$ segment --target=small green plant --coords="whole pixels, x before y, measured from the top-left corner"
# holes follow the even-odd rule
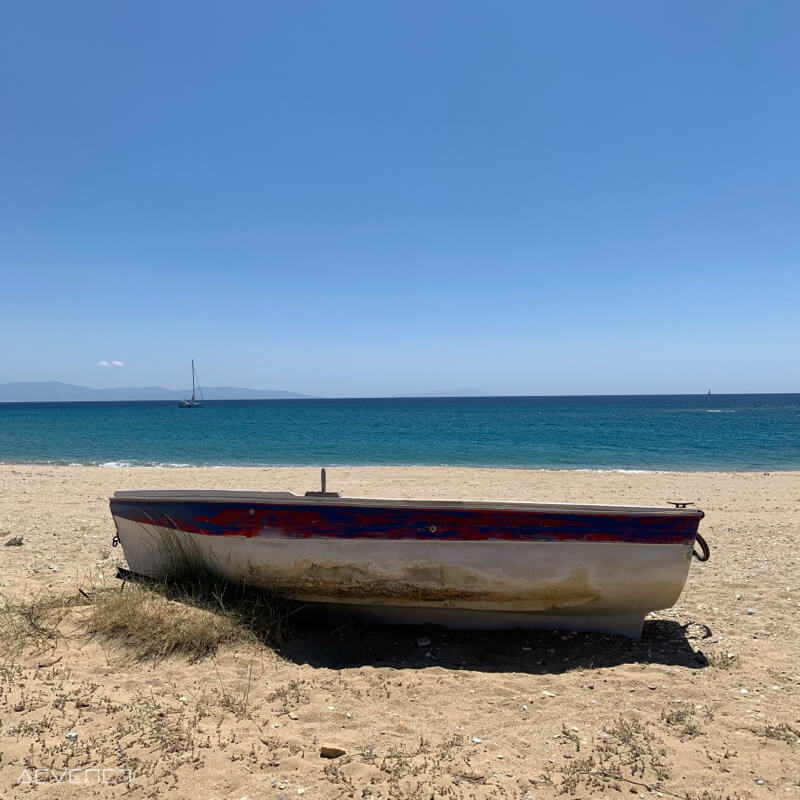
[[[706,659],[711,667],[722,670],[730,670],[739,666],[740,660],[738,655],[731,653],[721,653],[711,652],[706,654]]]
[[[786,742],[790,744],[794,744],[800,742],[800,729],[792,727],[786,723],[780,723],[777,725],[767,725],[761,734],[767,738]]]
[[[688,704],[684,703],[669,710],[662,711],[661,718],[666,724],[676,729],[682,735],[690,738],[694,738],[703,732],[696,719],[696,711],[694,707]]]
[[[560,768],[561,777],[560,793],[575,795],[581,786],[596,793],[609,788],[617,789],[622,782],[656,791],[670,777],[671,771],[666,761],[667,753],[649,726],[633,716],[620,716],[611,724],[603,728],[603,736],[594,744],[593,752],[585,756],[571,759],[568,764]],[[580,750],[581,742],[573,733],[563,728],[561,736],[575,746],[576,752]],[[555,786],[552,769],[540,777],[545,784]]]

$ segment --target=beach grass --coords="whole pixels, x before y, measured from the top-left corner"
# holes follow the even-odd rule
[[[286,615],[283,602],[268,593],[243,583],[229,581],[202,561],[192,558],[178,558],[172,561],[170,571],[158,579],[144,584],[126,582],[121,590],[101,592],[86,619],[87,632],[123,646],[128,653],[138,660],[158,660],[174,655],[180,655],[196,660],[212,655],[224,644],[247,643],[271,646],[280,642],[284,630]]]
[[[56,645],[61,634],[61,625],[74,607],[85,604],[85,598],[81,595],[68,595],[55,593],[45,590],[39,590],[23,598],[13,598],[4,597],[0,606],[0,643],[6,655],[22,652],[40,652]]]
[[[0,607],[0,641],[6,652],[35,654],[53,647],[75,627],[92,637],[122,648],[126,658],[141,661],[158,661],[171,656],[182,656],[194,661],[213,655],[223,645],[246,644],[273,646],[280,642],[284,632],[287,613],[284,603],[266,592],[242,583],[231,583],[204,564],[176,561],[171,571],[157,580],[142,583],[126,581],[114,588],[103,586],[80,588],[75,592],[61,594],[43,590],[22,598],[5,599]]]

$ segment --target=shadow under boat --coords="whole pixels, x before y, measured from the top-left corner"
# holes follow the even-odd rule
[[[692,642],[710,638],[714,634],[706,624],[692,621],[684,624],[664,619],[645,619],[641,640],[633,640],[617,634],[518,629],[482,630],[454,629],[430,625],[394,625],[376,622],[335,606],[278,599],[259,589],[242,587],[248,596],[248,602],[266,606],[280,604],[280,615],[287,621],[279,644],[269,640],[261,643],[293,663],[317,668],[338,669],[366,667],[402,669],[423,669],[437,666],[445,669],[495,673],[558,674],[577,669],[597,669],[636,663],[699,669],[709,666],[703,651],[692,646]],[[164,583],[119,568],[116,576],[124,582],[142,583],[153,591],[165,593]]]
[[[637,641],[618,635],[589,632],[567,632],[560,630],[458,630],[433,626],[390,625],[373,622],[332,609],[307,606],[294,609],[283,644],[277,649],[281,656],[295,663],[330,669],[356,668],[365,666],[402,669],[422,669],[437,666],[447,669],[501,673],[556,674],[580,668],[595,669],[635,663],[701,669],[709,665],[705,655],[691,644],[692,640],[709,638],[712,634],[706,625],[657,619],[646,620],[641,639]]]

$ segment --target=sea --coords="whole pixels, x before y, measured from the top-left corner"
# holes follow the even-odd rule
[[[315,465],[433,465],[612,471],[771,471],[800,469],[800,394],[724,395],[327,399],[212,401],[197,409],[179,409],[174,402],[0,403],[0,462],[64,465],[140,466]]]

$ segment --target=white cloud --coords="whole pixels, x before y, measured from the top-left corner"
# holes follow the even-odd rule
[[[104,360],[100,360],[97,365],[100,367],[108,368],[119,367],[123,367],[124,363],[119,360],[110,360],[112,361]]]
[[[113,367],[123,367],[124,365],[122,361],[117,360],[113,360],[111,363],[112,368]]]

